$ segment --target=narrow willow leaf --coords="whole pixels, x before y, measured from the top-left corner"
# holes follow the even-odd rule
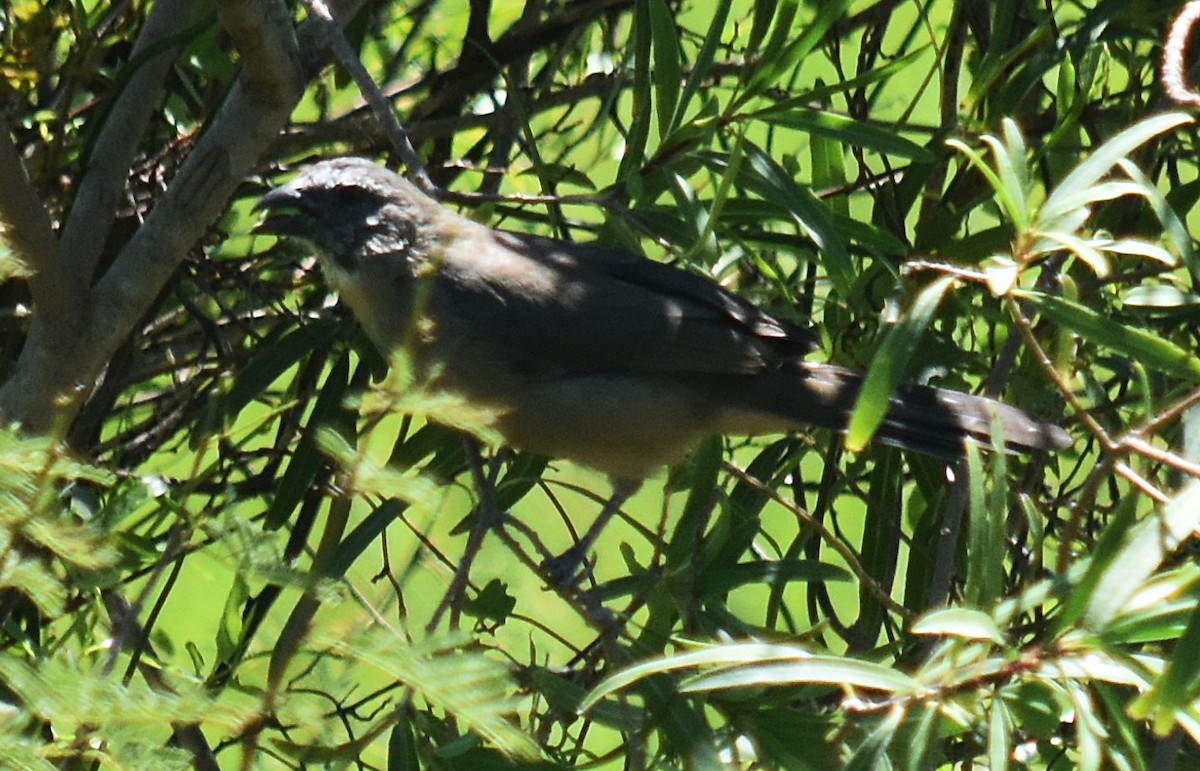
[[[1027,194],[1030,189],[1030,181],[1031,177],[1028,159],[1028,150],[1022,134],[1016,122],[1006,117],[1002,122],[1002,132],[1006,151],[1010,161],[1010,170],[1013,176],[1012,188]]]
[[[1200,360],[1195,355],[1171,342],[1144,330],[1130,327],[1081,304],[1066,299],[1030,291],[1019,291],[1015,295],[1030,302],[1043,314],[1093,343],[1108,347],[1140,361],[1148,367],[1191,380],[1200,377]]]
[[[1111,265],[1106,255],[1091,241],[1066,232],[1050,232],[1039,234],[1043,240],[1043,244],[1038,245],[1044,249],[1044,241],[1059,246],[1073,254],[1090,267],[1097,277],[1107,277],[1111,271]]]
[[[995,602],[1002,590],[1003,578],[1003,560],[1005,556],[1003,502],[997,508],[990,505],[987,493],[989,488],[979,448],[970,443],[966,447],[966,470],[970,481],[968,496],[968,516],[966,568],[966,580],[963,591],[965,601],[977,606],[988,607]],[[1003,453],[996,464],[992,464],[992,472],[1003,463]],[[991,489],[995,489],[996,481],[992,480]]]
[[[755,0],[750,28],[745,49],[746,60],[752,60],[759,55],[759,50],[771,29],[775,19],[780,13],[788,13],[794,15],[796,8],[796,3],[779,3],[774,0]],[[790,24],[793,17],[789,14],[782,24]]]
[[[635,3],[632,40],[633,80],[630,95],[632,102],[632,116],[617,177],[627,181],[635,198],[640,192],[641,179],[640,170],[645,157],[653,113],[651,109],[652,74],[651,69],[652,31],[648,2]]]
[[[682,77],[682,66],[680,58],[679,39],[674,17],[663,0],[646,0],[649,5],[648,14],[651,30],[654,70],[655,106],[660,136],[666,136],[670,130],[677,107]]]
[[[1027,228],[1029,220],[1028,203],[1028,191],[1023,180],[1024,174],[1016,168],[1024,164],[1024,158],[1014,158],[1008,146],[993,137],[986,135],[980,138],[992,151],[997,175],[1003,189],[1005,206],[1017,231],[1022,232]],[[1024,147],[1023,142],[1020,147]]]
[[[712,16],[703,42],[699,50],[692,59],[690,71],[682,92],[674,118],[671,124],[670,130],[671,134],[682,125],[690,104],[707,77],[714,63],[717,49],[720,44],[733,0],[718,0],[716,7],[711,10]]]
[[[1079,756],[1077,768],[1081,771],[1099,771],[1103,767],[1104,753],[1104,741],[1107,737],[1103,724],[1096,712],[1095,704],[1086,690],[1077,682],[1069,681],[1064,684],[1075,709],[1076,747]]]
[[[1125,174],[1141,186],[1146,199],[1163,228],[1163,238],[1175,251],[1189,268],[1193,276],[1200,276],[1200,267],[1197,263],[1197,257],[1192,245],[1192,240],[1186,226],[1166,198],[1153,182],[1131,161],[1123,160],[1118,163]]]
[[[1007,768],[1009,750],[1012,745],[1012,719],[1003,700],[997,698],[992,700],[989,718],[988,745],[989,769],[1000,770]]]
[[[896,705],[886,713],[885,717],[880,721],[863,742],[856,747],[854,753],[842,767],[843,771],[875,771],[891,767],[889,760],[889,751],[899,734],[908,712],[900,705]]]
[[[911,50],[898,58],[888,60],[886,64],[844,80],[840,79],[825,85],[818,85],[800,95],[779,101],[776,106],[782,109],[790,109],[790,106],[809,106],[830,103],[830,96],[857,92],[869,85],[878,83],[900,75],[915,61],[922,59],[933,46],[923,45]]]
[[[874,663],[832,656],[814,656],[807,660],[788,663],[749,664],[710,674],[702,674],[685,680],[680,687],[683,692],[695,692],[767,686],[791,686],[818,683],[836,686],[867,689],[902,695],[914,693],[920,689],[920,683],[896,669]]]
[[[887,411],[893,391],[908,375],[908,365],[920,342],[921,338],[943,297],[955,280],[953,276],[943,276],[926,287],[920,292],[910,309],[888,333],[871,363],[849,422],[845,443],[849,449],[857,451],[865,447]]]
[[[948,139],[945,144],[966,156],[971,166],[981,173],[987,181],[998,199],[1003,210],[1008,220],[1014,223],[1021,221],[1024,216],[1025,204],[1019,203],[1011,198],[1009,190],[1002,179],[997,173],[976,150],[958,139]]]
[[[813,655],[799,646],[753,642],[716,645],[685,653],[657,658],[622,670],[610,676],[596,686],[580,704],[579,712],[586,712],[602,699],[647,677],[679,670],[709,666],[732,666],[769,661],[801,661],[810,659]]]
[[[1124,305],[1133,307],[1169,309],[1193,308],[1200,304],[1200,295],[1182,290],[1174,286],[1162,284],[1142,285],[1130,289],[1121,295],[1121,300]]]
[[[1123,611],[1134,594],[1160,565],[1200,524],[1200,480],[1193,480],[1153,515],[1138,523],[1130,532],[1118,555],[1100,578],[1084,617],[1090,628],[1101,630]]]
[[[1044,205],[1038,212],[1039,229],[1050,231],[1074,229],[1069,227],[1063,227],[1064,221],[1072,223],[1078,220],[1068,215],[1080,209],[1090,209],[1094,203],[1109,201],[1128,196],[1145,197],[1146,189],[1138,183],[1127,181],[1111,181],[1098,183],[1084,189],[1057,197],[1053,211]]]
[[[1146,142],[1161,134],[1193,121],[1190,116],[1180,113],[1169,113],[1155,116],[1135,124],[1121,132],[1095,150],[1059,183],[1040,209],[1039,217],[1052,221],[1077,205],[1073,203],[1116,165],[1130,153]]]
[[[252,401],[260,396],[270,385],[307,355],[328,345],[340,331],[336,324],[326,323],[307,324],[291,331],[279,338],[256,345],[256,356],[238,375],[228,393],[223,399],[222,410],[227,419],[232,420]]]
[[[1130,256],[1141,257],[1154,260],[1168,266],[1173,267],[1177,264],[1175,257],[1165,249],[1155,244],[1138,239],[1119,239],[1096,244],[1106,251]]]
[[[1002,646],[1005,642],[1003,634],[999,626],[991,616],[982,611],[970,608],[957,607],[936,610],[924,615],[913,624],[912,633],[923,635],[947,636],[970,640],[988,640]]]
[[[1200,613],[1193,611],[1183,633],[1175,640],[1165,667],[1150,691],[1141,695],[1130,707],[1131,714],[1138,719],[1152,718],[1155,732],[1165,736],[1173,726],[1175,713],[1197,698],[1200,684]]]
[[[860,147],[886,155],[922,162],[934,162],[933,154],[927,149],[900,135],[891,127],[881,127],[834,112],[795,106],[785,107],[774,106],[755,113],[751,116],[770,124],[783,126],[840,141],[848,145]]]
[[[807,188],[799,184],[760,148],[747,141],[745,145],[745,157],[739,169],[737,183],[785,210],[820,249],[823,262],[838,290],[845,296],[851,296],[854,274],[854,267],[844,242],[825,203],[821,201]],[[707,164],[719,173],[724,173],[725,159],[712,154],[705,156]]]
[[[787,0],[781,3],[771,38],[764,49],[762,57],[746,90],[748,94],[757,95],[764,89],[779,82],[781,78],[818,45],[834,23],[843,16],[849,4],[849,0],[830,0],[816,5],[818,12],[813,20],[801,25],[794,25],[793,21],[799,4],[793,0]]]

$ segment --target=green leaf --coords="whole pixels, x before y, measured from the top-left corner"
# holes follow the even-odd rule
[[[851,296],[854,271],[845,243],[835,226],[833,217],[827,206],[808,189],[794,180],[768,155],[760,148],[747,141],[745,145],[745,157],[738,169],[737,184],[784,209],[816,244],[822,253],[823,261],[836,287],[846,296]],[[728,169],[728,160],[722,156],[711,154],[701,156],[709,167],[721,175]]]
[[[818,13],[812,20],[802,25],[793,25],[797,4],[794,0],[786,0],[781,5],[776,17],[773,33],[746,89],[747,94],[758,95],[778,82],[818,45],[836,21],[842,18],[850,4],[848,0],[826,0],[816,5]],[[796,35],[798,27],[801,31]]]
[[[1200,275],[1200,266],[1197,262],[1197,256],[1193,248],[1192,239],[1185,224],[1165,196],[1137,165],[1127,160],[1122,160],[1118,164],[1124,173],[1141,187],[1141,194],[1147,201],[1163,229],[1162,234],[1163,238],[1188,267],[1193,276]],[[1191,207],[1183,206],[1180,211],[1188,211]]]
[[[1094,240],[1093,243],[1099,248],[1112,253],[1134,257],[1139,257],[1153,260],[1172,268],[1177,264],[1175,258],[1165,249],[1153,243],[1139,239],[1129,238],[1107,240]]]
[[[343,576],[353,563],[374,543],[381,533],[405,511],[407,504],[397,499],[386,499],[349,532],[338,545],[326,568],[326,576]]]
[[[600,701],[612,694],[648,677],[686,669],[707,666],[733,666],[764,661],[783,661],[806,660],[813,655],[799,646],[753,642],[715,645],[683,653],[653,659],[624,669],[606,678],[593,689],[579,706],[580,713],[587,712]]]
[[[664,0],[644,0],[649,6],[647,15],[650,22],[654,63],[653,81],[655,88],[659,135],[665,137],[671,129],[678,103],[682,73],[679,45],[679,39],[674,17]]]
[[[1092,343],[1108,347],[1120,353],[1140,361],[1148,367],[1191,380],[1200,377],[1200,359],[1188,351],[1166,340],[1141,329],[1134,328],[1102,315],[1084,305],[1062,298],[1031,291],[1018,291],[1013,295],[1028,301],[1042,313]]]
[[[1155,732],[1164,736],[1174,727],[1174,715],[1200,696],[1200,613],[1194,607],[1186,627],[1174,642],[1166,665],[1149,692],[1142,694],[1130,707],[1131,714],[1138,719],[1152,718]]]
[[[993,699],[989,713],[988,748],[989,769],[1004,769],[1007,765],[1009,752],[1012,745],[1012,718],[1009,714],[1005,702],[1000,699]]]
[[[778,61],[780,54],[794,30],[794,20],[799,8],[797,0],[756,2],[751,38],[746,49],[746,56],[753,57],[758,54],[758,48],[765,39],[765,46],[761,53],[762,66],[748,69],[746,92],[750,95],[757,95],[764,83],[774,81],[774,70],[767,74],[765,63]]]
[[[895,536],[900,529],[904,509],[903,492],[905,473],[903,454],[894,452],[875,453],[877,459],[870,472],[869,485],[871,491],[863,524],[860,559],[862,567],[877,585],[872,587],[861,581],[858,587],[860,613],[855,622],[853,634],[864,639],[873,639],[878,636],[887,616],[888,610],[877,597],[873,589],[877,589],[890,596],[895,588],[897,566],[900,561],[900,539]]]
[[[856,146],[886,155],[922,162],[932,162],[936,159],[928,149],[901,136],[895,128],[878,126],[831,111],[792,106],[773,106],[750,114],[755,118],[772,125],[783,126],[836,140],[850,146]]]
[[[686,679],[680,686],[685,693],[753,687],[779,687],[793,685],[822,684],[843,688],[859,688],[901,695],[911,694],[919,691],[919,683],[895,669],[874,663],[833,656],[814,656],[808,659],[784,663],[754,663]]]
[[[349,376],[350,357],[348,352],[343,352],[327,375],[299,442],[289,461],[286,469],[276,484],[274,494],[269,505],[264,525],[268,529],[275,529],[286,523],[295,509],[311,493],[313,482],[320,467],[322,455],[317,450],[315,435],[318,428],[326,426],[341,407]]]
[[[1061,181],[1040,208],[1036,218],[1043,222],[1053,222],[1079,206],[1081,201],[1086,199],[1091,188],[1131,152],[1155,137],[1193,121],[1190,116],[1180,113],[1167,113],[1143,120],[1124,130],[1094,150]]]
[[[1005,642],[1003,633],[996,621],[988,614],[972,608],[957,607],[931,611],[916,621],[912,627],[912,633],[923,635],[947,636],[968,640],[987,640],[1003,646]]]
[[[904,710],[894,709],[887,711],[864,741],[856,748],[854,753],[842,767],[842,771],[876,771],[889,767],[889,751],[901,730],[906,715]]]
[[[1174,286],[1163,284],[1144,284],[1131,288],[1120,296],[1124,306],[1142,308],[1175,309],[1194,308],[1200,304],[1200,294],[1184,291]]]
[[[1058,246],[1073,254],[1089,266],[1097,277],[1107,277],[1112,270],[1107,256],[1097,249],[1093,243],[1085,238],[1081,238],[1070,232],[1049,232],[1040,234],[1050,245],[1039,244],[1039,251],[1054,251]]]
[[[223,413],[231,421],[252,401],[262,393],[285,372],[314,350],[324,348],[338,334],[340,327],[334,323],[318,323],[296,328],[278,339],[263,343],[256,347],[256,358],[238,375],[224,400]]]
[[[952,138],[946,140],[946,145],[965,155],[972,166],[985,178],[995,194],[1004,212],[1015,227],[1026,219],[1025,213],[1026,205],[1023,199],[1024,191],[1014,191],[1007,186],[1001,176],[983,157],[979,152],[960,140]],[[997,143],[993,143],[992,150],[1003,147]]]
[[[908,365],[920,342],[921,338],[943,297],[955,280],[953,276],[943,276],[933,282],[919,293],[911,308],[887,334],[871,363],[848,425],[845,443],[850,450],[859,451],[865,447],[889,408],[892,392],[908,377]]]
[[[782,559],[778,560],[745,562],[729,568],[720,568],[704,571],[700,578],[699,594],[703,596],[722,596],[739,587],[766,584],[774,586],[791,582],[843,582],[851,580],[850,574],[840,566],[814,560],[800,559]]]
[[[635,3],[634,10],[633,31],[630,37],[630,49],[626,58],[632,61],[633,81],[630,91],[632,102],[632,119],[624,145],[624,151],[616,177],[630,186],[631,198],[639,196],[641,181],[640,172],[645,156],[652,118],[651,103],[651,92],[653,80],[651,70],[652,30],[648,1]]]
[[[985,134],[981,139],[992,151],[997,176],[1000,182],[1004,203],[1017,230],[1022,232],[1027,226],[1029,221],[1028,200],[1030,193],[1027,149],[1022,136],[1015,122],[1007,118],[1002,123],[1004,142]]]
[[[515,684],[507,668],[466,644],[470,641],[464,636],[453,636],[412,643],[398,633],[383,628],[372,628],[348,637],[323,641],[336,655],[358,662],[411,689],[421,698],[451,715],[506,754],[517,757],[534,758],[538,756],[538,745],[508,718],[518,707],[511,695]]]
[[[1155,514],[1138,523],[1129,533],[1118,555],[1100,578],[1085,614],[1086,623],[1093,629],[1102,629],[1123,611],[1131,598],[1162,563],[1200,524],[1200,480],[1192,480]]]
[[[1049,739],[1057,735],[1064,721],[1070,718],[1070,708],[1061,687],[1051,681],[1039,678],[1019,681],[1004,689],[999,694],[1006,702],[1010,713],[1022,730],[1039,739]]]
[[[718,0],[716,6],[710,9],[711,18],[703,43],[692,59],[690,69],[669,133],[674,133],[683,123],[688,111],[688,107],[711,71],[732,4],[732,0]]]

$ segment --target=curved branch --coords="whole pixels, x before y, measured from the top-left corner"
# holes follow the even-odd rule
[[[80,291],[88,286],[110,228],[136,152],[150,118],[159,101],[158,97],[165,77],[182,44],[181,35],[194,20],[197,0],[161,0],[153,5],[132,52],[130,67],[136,68],[105,118],[97,140],[87,161],[87,167],[61,235],[62,252],[76,264],[71,274],[62,278],[78,283]]]

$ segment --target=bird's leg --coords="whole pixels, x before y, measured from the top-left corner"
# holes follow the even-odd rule
[[[572,583],[577,579],[592,547],[606,525],[622,506],[641,485],[641,480],[614,479],[612,494],[593,523],[576,543],[559,555],[543,561],[542,567],[547,578],[557,584],[562,585]]]
[[[461,608],[461,601],[469,581],[470,568],[481,547],[488,532],[504,525],[504,512],[500,511],[495,499],[493,480],[484,475],[483,462],[478,443],[472,438],[463,436],[468,464],[479,499],[475,520],[472,525],[464,551],[447,592],[426,629],[431,631],[438,623],[443,613],[449,608],[451,614],[450,621],[451,627],[457,627]]]

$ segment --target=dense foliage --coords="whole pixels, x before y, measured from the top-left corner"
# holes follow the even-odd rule
[[[10,768],[888,768],[1192,768],[1200,761],[1200,573],[1188,549],[1200,516],[1196,314],[1200,263],[1189,228],[1199,191],[1196,126],[1165,97],[1158,66],[1174,6],[1155,2],[983,0],[378,2],[333,2],[345,39],[312,20],[304,3],[13,0],[0,6],[0,255],[0,411],[12,426],[0,439],[0,756]],[[413,393],[328,293],[311,256],[254,234],[256,198],[306,161],[346,152],[395,161],[394,135],[350,72],[361,62],[450,206],[496,226],[631,249],[712,277],[777,314],[818,331],[829,359],[867,370],[870,380],[850,433],[711,439],[680,467],[650,480],[601,538],[590,575],[577,588],[553,585],[541,564],[588,526],[610,491],[607,479],[562,462],[477,445],[432,420],[447,406]],[[1073,447],[1037,458],[973,452],[958,465],[863,444],[892,387],[907,379],[992,395],[1068,428]]]

